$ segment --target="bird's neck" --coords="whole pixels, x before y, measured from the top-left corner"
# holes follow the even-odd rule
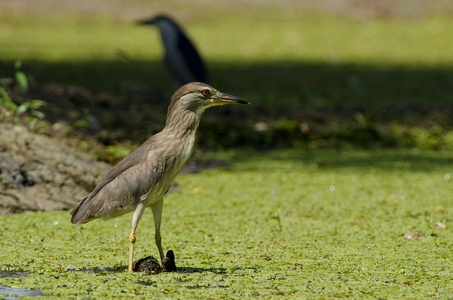
[[[201,112],[196,112],[189,110],[185,110],[177,113],[174,112],[168,115],[166,125],[164,130],[168,132],[172,132],[173,136],[178,139],[185,137],[186,138],[195,138],[196,132],[200,122]]]
[[[164,23],[159,25],[161,34],[161,37],[164,42],[164,44],[165,46],[178,43],[177,42],[177,31],[171,24],[167,23]]]

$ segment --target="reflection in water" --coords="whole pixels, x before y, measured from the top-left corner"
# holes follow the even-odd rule
[[[10,296],[4,296],[0,299],[4,300],[21,299],[21,297],[26,296],[48,296],[44,294],[39,290],[31,290],[23,288],[11,288],[0,284],[0,294],[5,294]],[[31,274],[28,272],[14,271],[10,271],[0,270],[0,278],[8,278],[6,277],[13,278],[23,277]]]
[[[0,294],[6,294],[10,296],[6,296],[2,297],[2,300],[21,299],[20,297],[14,297],[17,296],[47,296],[44,294],[39,290],[31,290],[19,288],[10,288],[3,285],[0,285]]]

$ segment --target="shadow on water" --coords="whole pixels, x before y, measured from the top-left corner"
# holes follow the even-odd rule
[[[0,278],[15,278],[24,277],[29,275],[32,273],[22,271],[0,270]]]
[[[379,149],[375,150],[333,149],[307,149],[303,150],[255,152],[247,151],[237,151],[232,159],[239,167],[243,162],[251,169],[262,172],[270,171],[275,169],[275,164],[270,164],[271,161],[278,162],[285,162],[279,165],[280,171],[285,166],[288,172],[295,171],[317,169],[357,169],[396,170],[425,171],[444,170],[447,172],[453,167],[453,154],[446,151],[425,151],[416,148],[412,149]],[[244,170],[242,166],[238,172]]]
[[[127,266],[125,265],[119,265],[111,268],[109,267],[97,267],[85,269],[75,270],[71,270],[74,271],[79,271],[89,273],[101,274],[107,275],[105,274],[126,273],[127,271]],[[175,273],[197,273],[210,272],[216,274],[222,274],[226,273],[226,269],[224,268],[203,268],[185,267],[181,267],[177,266],[177,272]],[[139,273],[141,272],[136,272]]]
[[[81,272],[97,274],[102,275],[119,273],[124,272],[127,270],[127,266],[116,266],[112,268],[108,267],[95,267],[91,268],[81,269],[76,270],[76,269],[67,270],[67,272],[79,271]]]
[[[178,267],[178,272],[187,273],[199,273],[210,272],[216,274],[224,274],[226,273],[226,269],[224,268],[202,268],[184,267]]]
[[[431,149],[441,148],[444,142],[442,133],[453,128],[453,65],[418,65],[364,64],[297,61],[256,62],[230,63],[210,61],[208,65],[212,85],[227,93],[239,96],[251,102],[252,107],[232,106],[212,110],[204,116],[201,125],[198,145],[208,148],[241,146],[246,145],[264,149],[291,147],[294,142],[317,140],[327,145],[339,145],[343,143],[372,148],[375,144],[384,147],[415,146],[420,136],[424,142],[431,142],[430,137],[424,138],[421,134],[428,133],[433,124],[440,128],[441,134],[432,133],[436,139]],[[169,98],[176,88],[161,61],[138,61],[134,64],[119,60],[67,62],[23,61],[23,69],[34,77],[38,84],[74,85],[88,89],[53,97],[43,92],[32,97],[37,98],[41,96],[50,104],[43,108],[47,120],[53,124],[69,122],[88,121],[93,116],[93,126],[102,129],[101,142],[108,145],[124,140],[143,141],[151,135],[161,130],[165,121]],[[14,72],[13,61],[4,61],[0,66],[0,77],[11,77]],[[407,137],[403,139],[400,129],[389,130],[380,125],[396,123],[403,123]],[[426,127],[427,131],[419,134],[410,130],[413,126]],[[258,132],[256,125],[263,125],[267,128]],[[57,88],[56,94],[62,90]]]
[[[401,170],[407,169],[415,171],[427,171],[436,169],[443,166],[453,166],[453,156],[443,157],[437,153],[418,153],[414,154],[406,153],[391,153],[387,152],[385,153],[377,154],[376,156],[358,157],[345,156],[345,157],[340,156],[319,163],[319,167],[338,168],[367,168],[369,167],[381,169],[397,169]]]
[[[290,110],[311,108],[316,109],[367,109],[375,107],[387,107],[401,109],[410,106],[432,107],[453,104],[453,66],[409,65],[369,64],[319,63],[299,61],[289,61],[237,63],[227,63],[208,61],[211,83],[222,90],[237,94],[253,103],[257,108]],[[41,84],[51,83],[79,85],[95,92],[105,92],[118,93],[133,89],[146,89],[150,87],[151,73],[166,95],[172,95],[175,85],[170,83],[168,73],[163,67],[161,61],[138,61],[132,65],[118,60],[110,61],[51,62],[41,61],[25,61],[23,68]],[[14,73],[13,61],[4,61],[0,66],[0,77],[7,77]]]

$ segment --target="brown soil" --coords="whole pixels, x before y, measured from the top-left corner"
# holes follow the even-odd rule
[[[0,107],[0,214],[16,213],[31,210],[61,210],[70,209],[88,194],[110,169],[113,165],[98,161],[75,144],[84,142],[93,143],[102,149],[102,145],[93,140],[89,132],[77,132],[78,136],[71,138],[57,130],[50,129],[46,131],[47,135],[38,134],[30,130],[25,126],[8,118],[5,110]],[[211,159],[198,158],[189,161],[182,173],[196,173],[207,168],[226,167],[225,163]],[[78,97],[85,101],[95,101],[97,96],[93,96],[89,93],[87,97]],[[54,109],[60,107],[60,112],[66,111],[62,107],[55,104]],[[53,124],[52,128],[64,121],[60,120]],[[60,116],[67,120],[68,116],[61,113]],[[69,147],[68,142],[75,145]],[[170,191],[175,191],[175,186]]]
[[[41,135],[31,133],[25,127],[6,122],[0,122],[0,214],[21,212],[27,210],[54,210],[69,209],[85,196],[94,187],[96,183],[110,168],[108,164],[97,161],[91,157],[61,143],[58,139],[54,139]]]

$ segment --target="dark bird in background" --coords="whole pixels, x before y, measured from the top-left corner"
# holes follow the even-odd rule
[[[139,24],[148,25],[154,25],[158,27],[160,31],[165,51],[164,61],[173,77],[182,85],[191,82],[207,82],[207,76],[204,64],[200,56],[195,47],[182,30],[173,20],[166,16],[160,15],[150,19],[138,21]]]
[[[115,166],[95,188],[90,195],[77,204],[71,213],[72,215],[71,222],[77,226],[97,218],[109,219],[133,211],[132,228],[129,238],[130,243],[128,271],[132,272],[136,228],[146,207],[150,206],[152,210],[155,224],[155,240],[162,262],[164,257],[161,241],[160,227],[164,196],[168,191],[177,175],[184,167],[194,151],[195,137],[202,113],[209,107],[227,104],[249,104],[248,102],[240,98],[220,92],[207,84],[196,82],[185,85],[178,89],[171,98],[171,103],[168,109],[166,125],[162,131],[154,135],[128,156]]]

